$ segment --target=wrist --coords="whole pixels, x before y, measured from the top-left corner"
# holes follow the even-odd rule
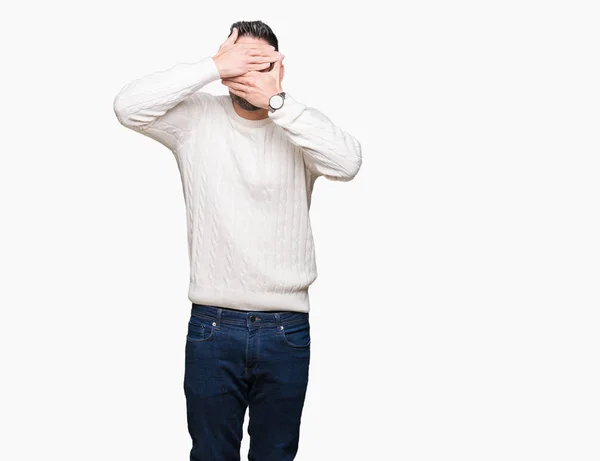
[[[220,64],[219,60],[217,55],[211,57],[219,73],[220,78],[223,78],[222,75]]]
[[[270,91],[266,93],[266,96],[262,105],[260,106],[261,108],[269,110],[270,108],[270,100],[272,96],[277,94],[280,92],[272,92]]]
[[[274,112],[281,109],[284,105],[286,93],[280,88],[279,91],[273,92],[269,97],[267,108],[270,112]]]

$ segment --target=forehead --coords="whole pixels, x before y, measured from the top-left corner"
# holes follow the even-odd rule
[[[247,36],[244,36],[238,37],[235,43],[247,43],[259,45],[269,45],[269,43],[264,39],[246,35]]]

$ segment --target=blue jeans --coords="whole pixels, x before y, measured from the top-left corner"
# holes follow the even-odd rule
[[[298,450],[301,417],[308,383],[310,352],[310,335],[309,314],[289,311],[245,311],[192,303],[191,315],[186,339],[184,388],[187,408],[187,423],[192,442],[190,461],[239,461],[244,418],[247,407],[249,413],[248,432],[250,439],[248,461],[293,461]]]

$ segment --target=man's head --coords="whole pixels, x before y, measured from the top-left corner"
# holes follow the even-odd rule
[[[238,29],[238,37],[235,43],[252,43],[267,44],[272,46],[279,52],[278,44],[278,40],[276,36],[268,25],[260,21],[239,21],[232,24],[230,28],[230,37],[234,27]],[[243,109],[250,111],[260,110],[260,108],[250,103],[245,99],[229,91],[231,99]],[[260,72],[269,72],[273,67],[273,62],[269,67]]]

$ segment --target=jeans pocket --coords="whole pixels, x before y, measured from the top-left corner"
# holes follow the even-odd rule
[[[188,323],[187,341],[196,342],[202,342],[211,340],[214,336],[215,327],[212,321],[205,319],[192,315]]]
[[[296,348],[309,348],[311,340],[310,335],[310,323],[306,321],[297,323],[283,325],[280,332],[281,338],[286,345]]]

